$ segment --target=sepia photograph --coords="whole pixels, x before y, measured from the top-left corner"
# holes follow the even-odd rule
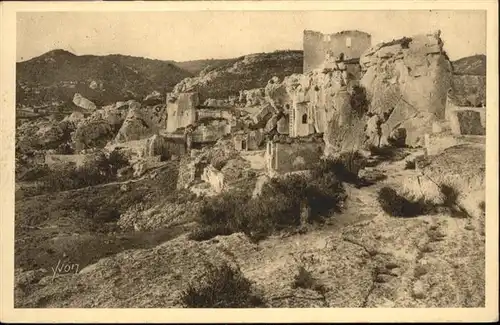
[[[487,299],[486,210],[487,121],[499,105],[487,98],[487,69],[499,59],[488,55],[487,39],[487,9],[345,10],[307,9],[257,10],[239,9],[233,2],[225,9],[181,10],[98,10],[24,10],[15,12],[15,33],[10,32],[15,55],[15,85],[10,86],[15,106],[1,108],[13,115],[12,146],[13,212],[8,212],[2,204],[2,218],[13,218],[13,309],[162,308],[170,309],[395,308],[485,308]],[[497,205],[497,195],[488,204]]]

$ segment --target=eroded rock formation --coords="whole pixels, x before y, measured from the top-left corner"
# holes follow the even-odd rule
[[[381,128],[381,144],[387,144],[396,130],[405,128],[406,134],[406,145],[423,145],[423,135],[430,130],[433,121],[444,119],[446,95],[451,85],[451,65],[443,48],[443,44],[439,31],[434,33],[414,36],[376,45],[361,56],[360,64],[365,72],[360,84],[366,89],[367,98],[370,102],[369,111],[379,116],[382,121]]]

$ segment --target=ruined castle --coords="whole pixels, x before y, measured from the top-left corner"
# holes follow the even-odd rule
[[[305,30],[303,37],[303,45],[304,55],[303,72],[306,73],[322,66],[326,56],[332,56],[340,59],[343,61],[355,61],[360,59],[362,53],[371,47],[371,35],[367,33],[359,31],[343,31],[331,34],[323,34],[319,32],[309,30]]]

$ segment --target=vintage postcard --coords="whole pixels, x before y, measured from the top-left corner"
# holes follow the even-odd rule
[[[488,321],[498,320],[498,9],[495,1],[358,1],[253,1],[79,2],[2,2],[1,7],[1,142],[2,322],[184,322]]]

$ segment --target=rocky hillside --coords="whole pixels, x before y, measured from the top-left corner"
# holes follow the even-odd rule
[[[486,55],[475,55],[473,56],[465,57],[460,59],[453,62],[452,63],[454,71],[454,74],[461,75],[475,75],[486,76]]]
[[[63,104],[71,101],[75,93],[79,93],[99,106],[110,104],[119,100],[128,99],[141,99],[153,91],[159,91],[163,93],[165,89],[170,89],[181,80],[193,75],[169,61],[156,60],[120,55],[97,56],[91,55],[83,55],[79,56],[64,50],[54,50],[29,60],[17,63],[16,68],[16,98],[18,106],[49,105]]]
[[[303,55],[303,51],[276,51],[271,53],[261,53],[244,56],[213,69],[210,67],[200,72],[199,77],[189,78],[185,79],[175,86],[174,92],[198,91],[200,95],[200,101],[203,102],[208,98],[225,99],[231,96],[238,96],[240,91],[249,89],[265,87],[268,81],[275,76],[280,78],[296,73],[302,73]]]

